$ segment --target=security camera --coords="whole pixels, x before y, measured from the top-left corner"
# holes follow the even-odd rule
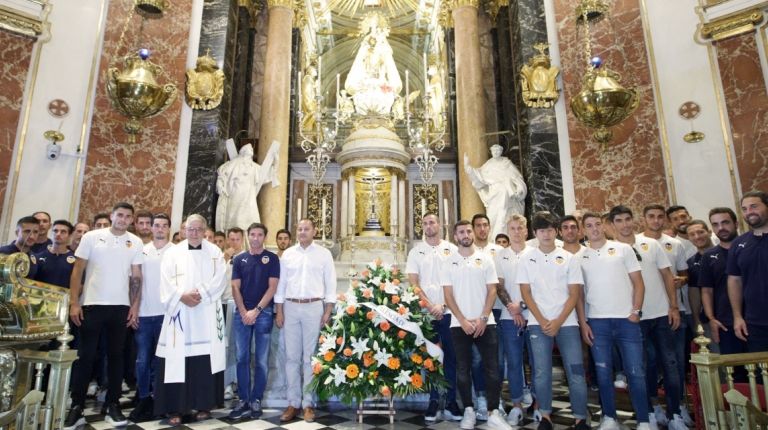
[[[46,155],[49,160],[55,160],[59,158],[61,154],[62,148],[62,147],[54,142],[52,142],[47,145],[47,148]]]

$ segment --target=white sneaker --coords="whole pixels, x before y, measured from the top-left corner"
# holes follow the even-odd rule
[[[622,373],[618,373],[616,376],[614,383],[614,387],[618,389],[625,389],[628,387],[627,380],[626,376]]]
[[[496,409],[497,410],[493,410],[488,418],[487,424],[488,428],[492,429],[505,430],[512,430],[511,426],[506,422],[503,415],[500,410]]]
[[[673,418],[669,423],[668,426],[668,430],[687,430],[688,428],[685,423],[683,418],[679,415],[674,413]]]
[[[653,414],[655,418],[655,420],[658,425],[667,426],[669,421],[664,410],[661,405],[655,405],[654,408]]]
[[[659,430],[657,420],[653,412],[649,413],[649,422],[648,422],[650,430]]]
[[[488,410],[487,399],[483,396],[477,396],[477,404],[476,419],[480,421],[488,421]]]
[[[522,424],[523,420],[523,410],[519,407],[514,407],[508,414],[506,419],[508,424],[512,426],[518,426]]]
[[[502,417],[506,417],[505,406],[504,401],[501,399],[500,398],[498,410],[501,413]]]
[[[89,397],[94,397],[96,394],[98,390],[98,384],[94,381],[93,381],[89,384],[86,395]]]
[[[97,392],[96,397],[98,403],[104,403],[106,399],[107,391],[109,391],[105,388],[99,388]]]
[[[530,387],[526,385],[523,389],[523,396],[522,403],[525,405],[529,405],[533,403],[533,399]]]
[[[637,427],[635,428],[638,430],[652,430],[650,423],[638,423]]]
[[[544,418],[539,410],[539,409],[535,409],[533,413],[533,420],[538,423]]]
[[[229,384],[225,389],[224,398],[224,400],[232,400],[234,397],[234,393],[233,384]]]
[[[613,418],[605,416],[602,420],[598,430],[620,430],[620,427],[617,421]]]
[[[466,430],[472,430],[475,428],[476,420],[476,414],[472,407],[465,407],[464,414],[460,422],[460,428]]]
[[[694,427],[695,424],[687,409],[686,405],[682,404],[681,403],[680,410],[680,415],[684,421],[685,425],[688,427]]]
[[[130,392],[130,388],[128,384],[124,381],[123,380],[121,387],[121,389],[122,393],[126,393]]]

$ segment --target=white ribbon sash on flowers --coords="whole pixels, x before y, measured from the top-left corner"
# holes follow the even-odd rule
[[[409,320],[395,311],[383,305],[379,305],[377,306],[370,302],[364,302],[359,304],[380,313],[379,314],[383,317],[398,327],[417,336],[416,344],[424,343],[427,347],[427,351],[431,356],[436,358],[442,363],[444,354],[442,349],[438,346],[425,338],[418,324]]]

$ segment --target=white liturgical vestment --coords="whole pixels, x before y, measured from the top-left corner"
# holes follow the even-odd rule
[[[220,249],[215,245],[203,240],[199,250],[190,250],[187,239],[176,246],[166,251],[161,264],[161,300],[165,310],[164,318],[157,349],[157,356],[165,358],[165,383],[178,383],[185,382],[185,357],[210,355],[212,375],[225,369],[225,323],[221,303],[221,297],[226,285],[226,268],[223,255]],[[185,292],[196,289],[200,293],[201,301],[197,306],[190,307],[181,302],[181,297]]]

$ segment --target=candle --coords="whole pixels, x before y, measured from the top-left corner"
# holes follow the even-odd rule
[[[302,199],[300,198],[299,197],[297,201],[296,216],[296,220],[297,224],[302,218]]]
[[[339,108],[340,101],[339,99],[340,95],[339,91],[340,83],[340,74],[337,73],[336,80],[336,109],[338,112]]]
[[[322,202],[322,210],[321,214],[322,224],[322,240],[325,240],[326,236],[326,218],[327,202],[325,197],[323,197]]]
[[[448,200],[449,199],[445,198],[443,199],[444,209],[444,213],[445,223],[448,224],[450,220],[449,219]]]
[[[426,200],[427,199],[423,198],[421,200],[421,216],[422,218],[425,216],[426,212]]]
[[[322,72],[322,56],[318,57],[318,61],[317,76],[318,82],[321,82]],[[320,94],[319,84],[318,87],[318,94]]]
[[[296,104],[298,108],[297,109],[300,113],[302,110],[301,96],[302,86],[302,72],[300,71],[298,72],[297,91],[297,97]]]
[[[409,70],[406,69],[405,74],[405,112],[408,112],[409,110],[408,95],[409,97]]]
[[[426,94],[426,90],[428,87],[428,83],[429,81],[427,67],[427,57],[426,53],[423,53],[423,57],[424,77],[424,82],[425,92]]]

